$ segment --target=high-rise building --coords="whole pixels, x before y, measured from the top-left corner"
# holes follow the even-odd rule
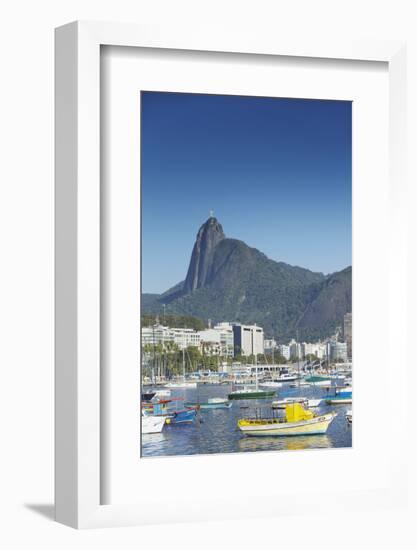
[[[290,359],[290,346],[288,345],[281,344],[278,346],[278,350],[281,356],[288,360]]]
[[[352,357],[352,313],[346,313],[344,316],[344,341],[346,342],[347,346],[347,355],[350,360]]]
[[[234,352],[235,356],[240,355],[246,355],[246,356],[262,354],[264,353],[264,335],[263,328],[256,325],[249,325],[233,324]]]
[[[347,346],[346,342],[335,342],[333,341],[329,343],[329,350],[330,360],[333,361],[340,361],[347,362],[348,357],[347,352]]]
[[[303,357],[303,352],[301,344],[296,341],[296,340],[292,339],[289,344],[290,356],[290,358],[294,360],[297,359],[302,359]]]

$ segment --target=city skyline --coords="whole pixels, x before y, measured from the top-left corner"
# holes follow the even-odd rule
[[[338,271],[351,264],[351,102],[142,92],[142,287],[144,292],[161,293],[185,278],[196,233],[212,212],[221,224],[227,237],[239,239],[275,260],[325,273]]]

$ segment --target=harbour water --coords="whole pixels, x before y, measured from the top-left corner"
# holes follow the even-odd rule
[[[278,389],[275,397],[268,399],[234,400],[230,409],[201,410],[193,424],[165,425],[162,432],[157,434],[145,434],[141,436],[141,457],[147,457],[242,452],[293,450],[352,447],[352,427],[346,420],[345,413],[353,405],[327,405],[325,399],[334,395],[334,391],[318,386],[293,388],[286,384]],[[273,400],[303,396],[308,398],[323,399],[319,407],[311,409],[318,414],[334,411],[338,413],[325,435],[277,437],[248,437],[238,430],[237,421],[243,417],[254,416],[256,406],[263,417],[272,416],[272,410],[269,406]],[[226,397],[232,389],[231,385],[209,385],[199,384],[196,389],[179,389],[171,390],[171,397],[179,397],[191,402],[207,402],[208,398],[217,397]],[[285,411],[276,411],[276,415],[283,415]]]

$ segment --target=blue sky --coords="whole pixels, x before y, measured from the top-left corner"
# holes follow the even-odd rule
[[[226,236],[239,239],[260,250],[272,259],[326,273],[337,271],[351,264],[351,102],[147,92],[142,92],[141,136],[142,188],[142,292],[162,292],[185,278],[192,249],[198,229],[207,219],[211,210],[222,225]]]

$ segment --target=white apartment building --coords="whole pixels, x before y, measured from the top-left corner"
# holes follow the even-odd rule
[[[256,325],[249,325],[233,324],[234,352],[235,356],[240,354],[249,356],[251,355],[264,354],[264,335],[263,328]]]
[[[264,339],[264,350],[267,351],[271,351],[277,349],[277,343],[275,339]]]
[[[281,356],[282,356],[287,360],[291,359],[290,358],[290,346],[288,345],[281,344],[278,346],[278,350]]]
[[[233,357],[234,353],[234,342],[233,329],[232,324],[226,322],[222,322],[217,324],[212,328],[220,333],[221,353],[224,356]]]
[[[302,357],[304,358],[308,355],[314,355],[318,357],[320,359],[322,359],[326,357],[326,344],[323,344],[319,342],[317,343],[303,343],[302,346]]]
[[[348,357],[347,348],[347,342],[337,342],[333,341],[328,343],[328,348],[329,356],[331,361],[340,361],[347,362]]]
[[[200,346],[202,352],[208,355],[221,355],[222,350],[221,341],[221,332],[217,330],[213,329],[207,329],[199,332],[200,338]]]
[[[170,328],[162,325],[157,324],[150,327],[142,327],[141,334],[142,346],[149,345],[165,345],[169,342],[174,342],[175,335]]]
[[[291,340],[289,344],[290,356],[291,359],[302,359],[303,355],[303,352],[302,345],[294,340]]]
[[[200,334],[192,329],[184,328],[172,328],[161,325],[154,325],[150,327],[142,327],[141,334],[142,342],[142,346],[149,345],[165,345],[170,342],[175,343],[180,349],[184,349],[190,346],[200,347]]]
[[[174,341],[178,346],[181,350],[191,346],[196,347],[200,347],[201,341],[200,332],[196,332],[194,329],[184,328],[173,328],[169,329],[174,333]]]

